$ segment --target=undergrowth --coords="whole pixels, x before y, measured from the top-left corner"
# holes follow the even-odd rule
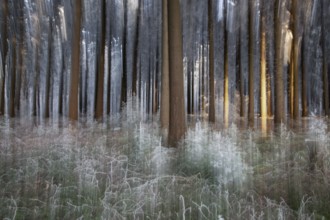
[[[20,121],[14,123],[3,120],[0,124],[1,135],[0,144],[0,219],[7,219],[234,219],[323,219],[330,218],[328,207],[330,207],[330,172],[329,141],[327,127],[323,121],[313,121],[305,132],[295,132],[284,126],[263,136],[259,131],[239,132],[235,125],[224,131],[217,131],[200,122],[188,130],[186,138],[178,149],[170,149],[162,146],[162,137],[156,124],[142,119],[131,113],[122,117],[120,126],[112,127],[92,122],[72,125],[66,123],[36,126]]]

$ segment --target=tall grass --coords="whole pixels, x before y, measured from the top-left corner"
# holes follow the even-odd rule
[[[132,104],[126,114],[115,120],[120,123],[110,127],[91,122],[72,125],[66,123],[35,125],[22,121],[4,120],[0,122],[0,215],[1,219],[189,219],[323,219],[330,218],[330,199],[330,173],[329,134],[325,120],[313,120],[303,132],[291,130],[283,125],[278,131],[270,131],[266,137],[258,131],[239,131],[235,124],[225,131],[217,131],[200,122],[188,130],[186,138],[178,149],[169,149],[162,146],[162,138],[156,124],[140,115]]]

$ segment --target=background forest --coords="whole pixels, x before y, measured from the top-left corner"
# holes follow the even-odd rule
[[[330,35],[330,5],[327,0],[1,0],[0,15],[0,219],[109,219],[113,220],[140,219],[170,219],[195,220],[218,219],[330,219],[330,193],[329,73]]]
[[[101,118],[119,113],[125,102],[135,96],[146,118],[159,111],[161,104],[162,72],[162,63],[169,58],[164,56],[163,41],[165,33],[162,27],[167,15],[162,12],[162,2],[145,0],[77,1],[62,1],[58,0],[44,1],[14,1],[4,0],[1,9],[1,38],[0,107],[2,114],[56,119],[61,115],[69,116],[69,108],[77,112],[74,117]],[[329,35],[330,19],[329,6],[325,0],[308,0],[301,2],[295,0],[245,1],[205,1],[183,0],[180,4],[180,20],[173,23],[182,23],[183,75],[184,101],[186,114],[205,116],[215,114],[218,122],[231,121],[239,117],[248,117],[251,123],[256,116],[269,117],[275,115],[275,120],[282,122],[287,115],[294,117],[314,115],[327,115],[329,107],[328,70]]]

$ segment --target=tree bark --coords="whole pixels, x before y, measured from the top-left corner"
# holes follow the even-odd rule
[[[75,0],[75,5],[74,3],[75,8],[74,19],[74,28],[72,42],[72,50],[71,71],[70,93],[69,100],[69,118],[73,120],[78,120],[78,114],[79,116],[78,107],[78,94],[79,86],[80,64],[80,46],[81,24],[82,4],[82,0]]]
[[[261,113],[261,117],[263,118],[267,118],[267,88],[266,69],[266,41],[265,24],[264,17],[262,17],[261,20],[262,25],[261,26],[261,41],[260,46],[261,54],[260,69],[261,67],[260,78],[260,99]]]
[[[293,89],[291,90],[292,96],[293,96],[291,100],[292,116],[295,120],[299,118],[299,51],[300,43],[299,28],[298,23],[299,21],[298,0],[293,0],[292,5],[292,20],[293,20],[292,24],[293,36],[293,48],[292,52],[291,69],[292,73],[290,74],[293,79],[292,83]]]
[[[209,48],[209,122],[214,123],[215,123],[215,90],[214,71],[214,40],[213,21],[213,13],[212,11],[213,7],[212,0],[208,0],[208,28]]]
[[[5,85],[5,77],[6,67],[5,69],[6,63],[6,59],[8,51],[7,39],[8,37],[8,0],[4,0],[3,3],[3,21],[2,26],[3,24],[2,31],[2,50],[2,75],[0,81],[0,115],[3,115],[4,113],[4,108],[5,102],[4,104]]]
[[[162,81],[161,88],[161,105],[160,114],[161,128],[166,129],[168,129],[169,125],[169,104],[170,99],[169,94],[169,52],[168,31],[168,0],[162,0],[162,76],[161,83]]]
[[[254,42],[253,35],[254,31],[253,12],[253,7],[254,1],[249,1],[249,19],[249,68],[249,81],[248,85],[249,93],[248,115],[248,118],[249,126],[253,127],[254,125]]]
[[[101,23],[101,32],[100,30],[101,36],[100,42],[99,59],[99,63],[97,79],[96,103],[95,118],[97,119],[101,119],[103,115],[103,101],[104,85],[103,81],[104,79],[104,75],[105,67],[104,69],[105,59],[105,54],[106,34],[106,0],[103,0],[101,8],[102,12]]]
[[[168,15],[169,49],[169,71],[170,93],[170,119],[168,139],[169,146],[174,147],[178,146],[180,140],[184,137],[186,129],[185,120],[184,92],[183,69],[183,59],[182,36],[181,20],[180,11],[180,0],[168,0]]]
[[[301,87],[302,95],[302,117],[308,117],[308,108],[307,91],[307,83],[308,85],[307,78],[307,71],[306,54],[307,50],[306,49],[307,40],[305,39],[303,39],[302,52],[302,89]],[[306,38],[306,32],[304,38]]]
[[[325,0],[321,0],[322,7],[322,39],[323,59],[323,87],[324,113],[327,117],[329,114],[329,90],[328,71],[328,57],[326,45],[326,31],[325,22],[327,14],[326,13],[326,5]]]
[[[275,117],[274,119],[275,123],[280,123],[284,122],[284,89],[283,68],[283,53],[282,46],[283,48],[282,39],[282,19],[283,15],[282,0],[277,0],[277,6],[275,10],[275,44],[276,64],[275,85]]]

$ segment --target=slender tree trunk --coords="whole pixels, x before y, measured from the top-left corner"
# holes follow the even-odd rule
[[[7,44],[8,36],[8,0],[3,0],[3,4],[2,8],[3,12],[2,34],[2,60],[2,75],[0,81],[0,115],[3,115],[4,113],[4,108],[5,102],[4,104],[5,85],[5,80],[6,67],[5,69],[6,63],[6,59],[8,51],[8,42]]]
[[[248,114],[248,118],[249,124],[252,128],[254,125],[254,76],[254,37],[254,32],[253,11],[253,7],[254,1],[249,1],[249,19],[249,68],[249,95]]]
[[[161,107],[160,114],[161,128],[166,129],[168,129],[169,125],[169,106],[170,102],[169,91],[169,52],[168,31],[168,0],[162,0],[162,76],[161,83],[162,81],[161,88]]]
[[[127,2],[129,0],[123,0],[124,8],[124,20],[123,41],[122,45],[123,57],[122,56],[123,65],[122,63],[123,69],[122,81],[121,90],[121,104],[122,108],[123,106],[127,101],[127,27],[127,9],[128,11]]]
[[[17,67],[16,69],[17,64],[16,62],[17,48],[16,50],[17,44],[17,38],[16,36],[14,40],[13,38],[12,47],[12,61],[11,66],[12,64],[11,80],[10,85],[9,110],[9,116],[11,117],[15,117],[15,89],[16,79],[16,75]]]
[[[213,21],[213,13],[212,11],[213,7],[212,0],[208,0],[208,27],[209,47],[209,122],[214,123],[215,123],[215,89],[214,70],[214,40]]]
[[[82,1],[80,0],[75,0],[75,5],[74,3],[75,8],[74,19],[74,26],[72,42],[72,48],[71,75],[69,103],[69,118],[73,120],[77,120],[78,118],[78,90],[79,86],[80,64],[80,37],[81,33]]]
[[[265,11],[266,25],[267,30],[266,33],[266,37],[267,47],[266,45],[267,61],[266,63],[267,67],[267,73],[266,71],[267,77],[267,113],[268,117],[272,117],[273,115],[273,89],[274,81],[273,83],[274,75],[274,63],[275,65],[274,53],[275,47],[274,32],[275,31],[274,24],[275,19],[274,18],[275,13],[274,12],[274,5],[275,0],[271,0],[271,1],[264,2],[264,6],[266,7]]]
[[[262,118],[266,118],[267,116],[267,92],[266,65],[266,43],[265,22],[264,17],[261,17],[261,23],[262,21],[261,30],[261,41],[260,45],[261,55],[260,69],[261,67],[260,84],[260,100],[261,112],[261,116]]]
[[[103,104],[104,82],[103,84],[104,78],[104,74],[105,70],[104,66],[105,62],[105,54],[106,34],[106,21],[107,17],[106,12],[106,0],[102,0],[101,11],[102,9],[101,20],[101,31],[100,29],[101,36],[100,43],[99,60],[98,75],[97,80],[96,103],[95,118],[98,119],[102,118],[103,114]]]
[[[229,77],[228,73],[229,69],[228,65],[228,51],[228,32],[225,24],[224,33],[224,73],[224,113],[224,126],[227,127],[228,127],[229,119]]]
[[[248,36],[247,19],[249,12],[248,8],[249,1],[244,1],[240,2],[240,19],[239,40],[239,59],[240,65],[239,63],[240,79],[240,109],[240,117],[244,118],[245,116],[246,118],[246,103],[245,98],[246,100],[245,83],[246,71],[243,65],[243,62],[245,62],[245,58],[244,55],[246,51],[246,40]]]
[[[291,97],[292,95],[291,102],[291,110],[292,116],[295,120],[299,118],[299,51],[300,43],[299,28],[298,24],[299,18],[298,0],[293,0],[292,3],[292,16],[293,22],[292,20],[293,40],[293,45],[291,65],[291,69],[292,73],[290,74],[293,79],[292,81],[292,85],[293,87],[291,91]]]
[[[182,31],[181,25],[180,6],[180,0],[168,0],[168,16],[169,50],[169,71],[170,93],[170,119],[168,141],[170,147],[176,147],[181,139],[184,137],[186,129],[185,120],[184,92],[183,69],[183,64]]]
[[[307,72],[306,55],[306,51],[307,53],[306,47],[306,43],[307,45],[306,39],[303,40],[302,51],[302,88],[301,87],[302,95],[302,117],[308,117],[308,108],[307,91],[307,83],[308,85],[307,78]],[[306,32],[304,38],[306,38]]]
[[[24,29],[25,24],[22,19],[22,21],[20,21],[18,26],[19,28],[19,34],[16,39],[17,39],[16,46],[18,50],[17,57],[17,65],[16,69],[17,69],[16,73],[15,86],[15,102],[14,100],[15,109],[18,113],[20,110],[21,88],[23,75],[24,75],[23,55],[23,51],[25,50],[24,45]],[[17,5],[19,9],[19,16],[20,18],[24,17],[24,4],[21,2]]]
[[[223,101],[224,99],[223,106],[223,117],[224,127],[228,127],[229,119],[229,77],[228,73],[229,69],[228,63],[229,61],[228,58],[229,54],[228,46],[229,48],[228,41],[228,36],[229,34],[227,30],[227,11],[226,7],[227,7],[226,3],[223,4],[225,4],[224,13],[223,17],[224,17],[223,23],[224,37],[224,74],[223,93]]]
[[[283,63],[283,53],[282,46],[283,48],[282,39],[282,21],[283,17],[282,15],[283,13],[282,0],[277,0],[277,6],[275,10],[275,39],[276,43],[275,44],[276,64],[275,85],[275,123],[280,123],[284,122],[284,94]]]
[[[326,31],[325,22],[327,14],[326,7],[327,7],[326,4],[325,0],[321,0],[322,7],[322,39],[323,59],[323,90],[324,108],[324,112],[326,116],[329,116],[329,91],[328,70],[328,57],[326,45]]]
[[[133,96],[137,95],[137,90],[138,72],[138,58],[140,34],[140,21],[142,8],[141,0],[139,0],[138,7],[139,7],[137,12],[136,23],[136,30],[134,46],[134,51],[133,64],[133,68],[132,85],[132,94]]]
[[[46,85],[45,110],[45,118],[49,118],[50,116],[50,86],[52,66],[52,61],[51,63],[52,57],[52,52],[51,48],[52,42],[52,30],[53,32],[52,23],[52,19],[53,18],[49,17],[49,24],[48,43],[48,69],[46,77]]]

